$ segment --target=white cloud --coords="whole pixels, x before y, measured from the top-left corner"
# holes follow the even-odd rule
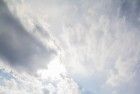
[[[37,77],[31,75],[27,73],[19,73],[13,69],[7,67],[7,65],[2,65],[0,71],[0,93],[5,94],[24,94],[55,94],[53,93],[58,94],[80,94],[79,88],[78,86],[71,78],[66,72],[67,71],[60,71],[58,72],[54,70],[58,70],[62,67],[61,65],[54,69],[52,67],[45,70],[47,73],[44,74],[43,72],[39,75],[37,75]],[[54,74],[48,74],[50,75],[46,74],[49,73],[49,72]],[[60,62],[56,62],[54,63],[58,63]],[[2,62],[1,62],[2,64],[4,63]]]
[[[44,45],[49,45],[49,48],[55,49],[58,53],[55,59],[53,56],[52,62],[50,62],[48,66],[48,70],[45,69],[38,71],[41,80],[49,79],[50,83],[43,87],[45,92],[49,92],[48,89],[51,90],[50,93],[64,94],[68,92],[67,94],[76,94],[80,92],[74,87],[78,88],[75,82],[66,76],[65,75],[63,80],[63,75],[67,69],[73,77],[81,87],[84,92],[93,93],[106,94],[123,94],[125,93],[130,94],[134,94],[138,92],[139,80],[134,80],[139,78],[138,74],[139,68],[139,60],[140,46],[139,39],[140,41],[139,33],[139,29],[137,20],[139,17],[138,13],[140,8],[138,0],[131,1],[124,0],[123,2],[120,0],[116,1],[110,0],[99,0],[101,1],[94,0],[92,1],[88,0],[84,1],[82,0],[76,1],[60,0],[56,1],[44,0],[41,2],[39,0],[29,1],[25,1],[23,5],[18,6],[16,12],[23,25],[27,30],[31,31],[36,29],[36,25],[42,27],[38,27],[39,30],[48,30],[46,33],[42,32],[29,32],[33,35]],[[60,82],[56,86],[52,84],[54,84],[54,79]],[[48,38],[46,38],[46,34],[50,34]],[[25,8],[24,4],[29,4]],[[56,59],[58,55],[60,61]],[[62,64],[56,64],[61,61]],[[43,82],[47,82],[46,80]]]
[[[133,23],[136,23],[135,19],[139,17],[131,16],[135,15],[134,11],[138,10],[133,7],[133,3],[139,2],[137,1],[127,1],[121,2],[123,1],[103,0],[99,1],[95,0],[91,1],[82,1],[75,2],[77,1],[67,1],[67,3],[61,3],[62,8],[57,1],[57,3],[53,2],[53,3],[47,6],[53,7],[55,14],[51,13],[46,14],[48,18],[48,22],[50,26],[49,28],[56,41],[59,45],[62,50],[62,61],[66,67],[71,73],[76,80],[81,80],[77,82],[81,85],[86,79],[82,80],[83,78],[91,78],[91,83],[93,87],[97,87],[98,91],[106,91],[107,88],[103,89],[100,87],[104,86],[109,88],[108,92],[117,92],[121,93],[120,88],[126,92],[125,88],[129,89],[130,87],[124,86],[128,84],[133,84],[134,75],[139,75],[135,73],[136,69],[135,68],[139,63],[139,55],[140,49],[139,51],[140,46],[139,41],[139,27]],[[82,86],[87,89],[88,84],[87,86],[85,82]],[[43,7],[47,11],[51,11],[51,8],[47,8]],[[136,6],[139,10],[139,6],[137,3]],[[111,89],[117,88],[115,91]],[[131,90],[130,94],[135,90]],[[131,15],[130,11],[134,13]],[[123,8],[125,4],[126,8]],[[126,10],[128,13],[124,13]],[[91,87],[90,89],[95,89]],[[61,19],[59,19],[60,17],[61,15]]]

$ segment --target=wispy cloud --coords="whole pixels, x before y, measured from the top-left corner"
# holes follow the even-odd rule
[[[0,56],[8,62],[8,63],[16,68],[20,68],[29,71],[37,69],[38,71],[37,75],[39,76],[41,80],[47,79],[42,83],[47,83],[43,90],[46,93],[50,93],[62,94],[67,92],[67,94],[75,94],[79,93],[77,84],[79,85],[81,90],[83,94],[125,94],[123,93],[132,94],[137,94],[140,92],[138,88],[140,83],[139,82],[139,74],[140,62],[139,64],[140,49],[139,51],[140,45],[139,41],[140,39],[140,26],[140,4],[139,0],[119,0],[115,1],[111,0],[81,0],[77,1],[73,0],[41,0],[43,1],[36,0],[24,1],[17,4],[16,0],[10,1],[6,0],[8,5],[8,7],[1,1],[0,7],[4,10],[0,12]],[[67,78],[68,73],[64,71],[68,71],[75,81],[75,82],[69,77]],[[48,69],[41,69],[44,65],[48,66]],[[59,80],[59,84],[54,83]],[[48,84],[49,78],[51,80]],[[61,75],[66,73],[66,75]],[[16,5],[15,7],[14,2]]]
[[[137,66],[139,66],[139,51],[140,53],[139,46],[140,46],[139,41],[139,23],[140,25],[139,18],[139,12],[140,6],[138,0],[131,1],[129,0],[120,1],[122,0],[115,1],[111,0],[104,0],[96,1],[98,0],[89,1],[91,0],[83,1],[84,0],[76,1],[66,1],[60,0],[56,2],[55,1],[50,3],[49,5],[49,1],[43,1],[48,3],[48,7],[43,6],[40,1],[42,10],[45,9],[44,13],[46,13],[47,20],[50,26],[49,28],[56,39],[56,41],[62,49],[63,55],[62,60],[66,67],[71,73],[75,79],[83,89],[84,92],[98,93],[103,94],[113,93],[120,94],[125,92],[131,94],[140,90],[135,90],[139,83],[135,79],[140,77],[137,76],[139,74]],[[34,5],[33,3],[30,5]]]

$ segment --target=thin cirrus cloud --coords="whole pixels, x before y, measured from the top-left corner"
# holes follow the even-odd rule
[[[85,94],[92,94],[96,93],[105,94],[111,93],[112,94],[122,94],[124,93],[131,94],[135,93],[138,94],[139,90],[137,89],[139,85],[139,55],[140,52],[139,47],[140,47],[139,40],[140,40],[139,35],[140,13],[139,15],[140,5],[139,0],[125,0],[121,1],[121,0],[116,1],[110,0],[101,0],[99,1],[95,0],[91,1],[91,0],[84,1],[82,0],[78,1],[74,1],[62,0],[49,2],[49,0],[43,0],[43,4],[38,1],[36,1],[39,6],[40,10],[32,10],[38,12],[40,11],[45,13],[48,19],[45,21],[48,21],[50,27],[49,28],[56,39],[56,41],[63,50],[62,60],[67,69],[82,89]],[[33,7],[37,8],[39,7],[33,6],[37,3],[31,3]],[[49,4],[46,7],[45,4]],[[42,11],[42,9],[46,9]]]

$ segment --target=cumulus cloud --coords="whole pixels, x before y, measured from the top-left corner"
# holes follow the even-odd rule
[[[10,94],[8,93],[15,94],[48,94],[80,94],[79,88],[77,84],[71,78],[67,73],[61,72],[56,73],[47,75],[47,74],[48,72],[48,71],[52,73],[54,72],[56,67],[54,66],[48,69],[44,70],[43,71],[47,72],[45,75],[44,72],[40,73],[39,72],[37,77],[36,77],[24,72],[20,73],[19,72],[12,69],[11,69],[10,65],[9,67],[2,62],[0,62],[1,65],[0,70],[0,94]],[[61,69],[62,68],[57,66],[57,70]],[[59,62],[55,62],[56,65]],[[39,70],[41,71],[43,70]]]

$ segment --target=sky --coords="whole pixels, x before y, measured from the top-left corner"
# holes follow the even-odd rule
[[[140,41],[140,0],[9,0],[0,0],[0,94],[139,94],[140,80]]]

